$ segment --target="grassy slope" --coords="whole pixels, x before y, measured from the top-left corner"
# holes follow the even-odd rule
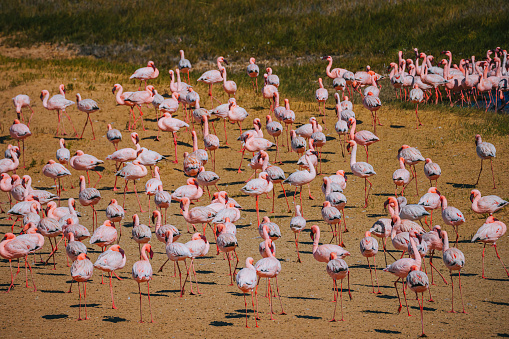
[[[434,54],[446,48],[460,55],[479,54],[509,39],[509,4],[504,1],[488,0],[480,2],[475,0],[387,1],[362,0],[358,1],[282,1],[271,3],[269,12],[264,1],[244,0],[232,2],[224,1],[188,1],[186,5],[181,1],[155,0],[148,2],[133,2],[128,0],[75,2],[57,0],[36,5],[6,2],[0,10],[3,19],[0,23],[0,29],[7,37],[21,36],[21,39],[9,39],[5,42],[11,45],[26,46],[39,42],[68,43],[79,45],[83,53],[129,62],[140,62],[148,57],[158,56],[161,66],[173,64],[180,48],[185,49],[190,60],[208,60],[220,54],[237,59],[253,56],[264,58],[286,59],[301,56],[329,54],[346,56],[342,63],[350,68],[363,67],[366,63],[381,65],[399,49],[418,47]]]

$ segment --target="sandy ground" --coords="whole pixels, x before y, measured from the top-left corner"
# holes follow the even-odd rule
[[[304,212],[309,224],[299,239],[303,262],[297,264],[293,235],[289,227],[290,215],[279,188],[275,214],[269,214],[272,200],[261,198],[261,213],[280,225],[283,236],[277,243],[277,257],[283,265],[279,280],[286,315],[275,315],[275,321],[269,320],[267,299],[260,293],[259,306],[261,318],[258,328],[244,328],[244,299],[236,286],[229,286],[228,266],[222,255],[216,256],[211,247],[209,255],[196,261],[202,296],[190,295],[188,286],[184,298],[178,298],[179,280],[173,277],[171,265],[162,273],[155,274],[151,283],[151,298],[155,324],[139,324],[139,308],[138,289],[130,274],[131,266],[138,258],[138,246],[130,237],[132,215],[139,212],[134,194],[128,194],[121,246],[125,249],[128,260],[126,266],[118,274],[125,280],[113,282],[117,310],[112,309],[108,285],[100,285],[100,273],[96,270],[87,288],[90,321],[76,322],[78,307],[77,289],[67,295],[70,276],[63,252],[58,250],[56,268],[37,264],[34,269],[37,292],[25,288],[22,272],[10,294],[0,293],[0,326],[3,337],[75,337],[84,335],[102,337],[131,337],[145,335],[172,337],[187,337],[201,335],[207,337],[242,337],[262,334],[283,337],[336,334],[341,330],[357,336],[392,335],[415,337],[420,334],[420,319],[416,299],[410,295],[411,318],[403,311],[398,315],[393,275],[378,271],[382,295],[373,295],[366,260],[359,254],[359,241],[376,220],[387,215],[382,204],[395,190],[390,176],[398,167],[396,156],[398,148],[405,143],[415,147],[441,165],[443,174],[437,186],[451,204],[464,212],[467,222],[460,227],[460,249],[465,253],[466,265],[462,274],[463,292],[467,314],[450,314],[451,289],[438,278],[432,291],[435,303],[425,302],[425,328],[428,335],[435,337],[509,336],[507,277],[492,248],[486,250],[486,280],[481,279],[481,244],[470,244],[471,237],[484,222],[485,216],[475,215],[470,208],[469,195],[478,173],[480,162],[475,152],[474,129],[465,127],[465,123],[480,123],[475,116],[464,118],[425,106],[420,116],[425,125],[416,132],[413,111],[382,108],[381,117],[384,126],[377,129],[381,141],[370,147],[370,161],[377,173],[372,179],[374,185],[368,208],[363,208],[364,180],[348,175],[346,219],[349,230],[344,239],[346,247],[353,254],[346,259],[351,269],[352,300],[344,300],[345,322],[329,323],[333,310],[331,280],[325,271],[326,265],[313,260],[309,229],[314,223],[320,226],[324,244],[330,241],[329,227],[321,219],[321,176],[312,182],[312,190],[315,200],[304,199]],[[46,111],[38,97],[43,88],[55,94],[60,83],[73,83],[73,89],[66,93],[71,100],[79,90],[83,98],[94,98],[102,109],[93,118],[97,139],[91,142],[91,131],[87,128],[84,139],[78,140],[70,134],[66,139],[72,154],[79,149],[103,159],[115,150],[105,137],[107,122],[122,130],[124,138],[119,147],[132,147],[126,127],[129,109],[116,105],[111,89],[115,79],[96,83],[93,89],[88,86],[93,79],[53,71],[42,74],[20,86],[7,86],[0,94],[3,150],[9,142],[8,129],[16,115],[10,99],[21,92],[32,97],[35,113],[31,127],[34,134],[26,143],[27,170],[19,169],[18,174],[30,174],[34,179],[34,187],[54,190],[53,182],[40,173],[42,166],[55,155],[59,140],[54,135],[56,127],[56,113]],[[226,190],[243,206],[242,218],[237,222],[240,268],[248,255],[259,260],[258,245],[261,240],[257,232],[254,199],[243,195],[239,190],[250,174],[247,155],[243,162],[244,173],[236,173],[240,158],[237,127],[228,126],[231,147],[222,147],[218,152],[216,172],[221,176],[220,188]],[[144,107],[147,131],[139,130],[142,146],[155,150],[169,157],[160,166],[165,189],[171,191],[185,183],[181,163],[173,164],[173,145],[168,134],[163,134],[161,142],[154,141],[157,127],[153,108]],[[486,166],[478,187],[483,194],[495,194],[509,199],[507,173],[509,144],[507,137],[488,136],[484,139],[497,145],[495,164],[497,189],[492,189],[491,174]],[[323,174],[331,174],[341,168],[350,173],[348,154],[342,157],[333,124],[335,120],[331,97],[327,105],[327,143],[323,151]],[[112,192],[114,164],[107,161],[102,172],[104,176],[98,186],[103,198],[98,205],[100,223],[105,219],[104,210],[112,197],[122,201],[121,191]],[[242,127],[248,129],[255,116],[263,119],[268,112],[266,101],[246,90],[238,93],[238,102],[251,114]],[[316,103],[291,102],[300,125],[317,113]],[[176,203],[170,207],[169,222],[185,232],[179,242],[191,240]],[[153,237],[152,244],[156,253],[151,263],[155,271],[166,259],[164,245]],[[359,120],[359,129],[371,130],[369,112],[358,103],[354,108]],[[287,175],[296,169],[297,154],[284,151],[281,155]],[[8,261],[0,260],[1,289],[5,291],[9,284]],[[423,174],[423,163],[417,166],[419,195],[424,194],[429,185]],[[80,132],[86,116],[73,106],[68,111]],[[180,132],[179,153],[191,150],[190,133]],[[91,229],[91,209],[78,206],[82,223]],[[499,253],[509,264],[509,251],[506,236],[499,240]],[[9,65],[3,65],[3,82],[18,77],[17,71],[8,71]],[[410,185],[406,191],[410,204],[418,201],[415,185]],[[11,222],[2,215],[0,233],[9,232]],[[77,198],[78,189],[64,191],[62,199]],[[92,262],[100,251],[86,242]],[[450,280],[447,271],[438,256],[435,261],[441,272]],[[151,212],[140,213],[141,222],[148,224]],[[508,220],[508,209],[496,214],[503,222]],[[206,87],[197,84],[197,91],[206,99]],[[384,260],[381,251],[377,257],[378,268],[383,267]],[[225,102],[225,95],[217,85],[214,91]],[[458,293],[455,298],[455,310],[462,310]],[[148,305],[144,294],[144,317],[148,319]],[[139,181],[137,187],[141,192],[148,177]],[[222,125],[217,124],[217,133],[223,142]],[[128,89],[135,90],[138,86],[123,80]],[[209,204],[205,194],[197,205]],[[47,258],[49,245],[45,244],[42,255]],[[75,184],[81,173],[72,170]],[[365,161],[365,156],[360,148],[358,160]],[[436,214],[435,222],[441,223],[440,215]],[[278,314],[281,308],[276,301],[275,309]],[[255,326],[250,312],[249,325]],[[204,99],[206,107],[210,109],[210,102]],[[209,228],[206,236],[213,239]],[[274,150],[269,152],[272,160],[275,154]],[[23,70],[28,73],[41,71]]]

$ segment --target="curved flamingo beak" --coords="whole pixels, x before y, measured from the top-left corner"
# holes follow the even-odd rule
[[[470,194],[470,201],[473,202],[474,198],[474,194]]]
[[[121,248],[119,248],[119,251],[121,254],[123,258],[125,255],[125,253],[123,249]]]
[[[115,95],[116,87],[113,87],[112,91],[113,95],[114,93]],[[42,99],[42,95],[41,93],[41,97]]]
[[[226,59],[223,58],[223,62],[227,65],[229,64]]]
[[[152,247],[149,252],[150,259],[152,259],[154,255],[154,253],[152,249]]]

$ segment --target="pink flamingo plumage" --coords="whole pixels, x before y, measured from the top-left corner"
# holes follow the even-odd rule
[[[357,162],[356,160],[357,144],[354,140],[350,140],[347,146],[347,149],[349,152],[352,147],[351,156],[350,167],[354,175],[361,178],[365,178],[365,204],[364,208],[368,206],[369,191],[370,191],[372,187],[372,183],[369,181],[368,177],[376,175],[376,173],[371,165],[365,162]],[[366,183],[368,181],[370,185],[369,190],[367,190]]]
[[[416,297],[419,304],[420,309],[421,313],[421,324],[422,332],[421,337],[425,337],[424,331],[423,316],[423,302],[424,304],[423,293],[429,289],[429,281],[427,276],[424,272],[420,271],[420,267],[413,265],[409,273],[406,278],[406,286],[416,293]],[[421,293],[421,299],[419,302],[418,293]]]
[[[153,323],[153,319],[152,314],[150,300],[150,288],[149,283],[152,278],[153,271],[147,254],[147,252],[152,260],[153,256],[153,252],[150,244],[145,244],[142,249],[141,254],[142,259],[134,263],[132,269],[132,278],[138,283],[140,299],[140,323],[143,323],[142,314],[142,298],[140,284],[144,282],[147,282],[148,297],[151,320],[150,322]]]
[[[429,158],[425,158],[424,172],[425,176],[430,180],[430,186],[432,186],[431,180],[435,180],[435,186],[437,186],[437,181],[438,179],[441,175],[441,170],[440,166],[436,163],[432,162],[433,161]]]
[[[97,181],[94,186],[95,187],[102,177],[102,176],[99,172],[95,170],[96,167],[105,162],[98,159],[94,156],[87,154],[80,150],[77,150],[74,156],[70,159],[69,163],[72,168],[79,171],[86,171],[88,180],[88,184],[90,184],[89,170],[93,170],[99,177]]]
[[[315,93],[315,97],[318,102],[319,110],[319,114],[322,114],[322,124],[323,122],[325,125],[325,112],[326,114],[325,107],[325,102],[327,101],[328,97],[328,90],[324,88],[322,80],[322,78],[318,78],[319,87]],[[322,104],[323,102],[323,114],[322,111],[321,102]]]
[[[190,84],[190,71],[192,67],[191,62],[187,59],[185,58],[184,51],[182,50],[179,51],[180,57],[180,59],[178,63],[179,72],[186,73],[188,77],[188,81]]]
[[[122,140],[122,136],[121,132],[117,129],[113,129],[110,123],[107,126],[108,130],[106,136],[108,141],[112,143],[114,146],[117,151],[118,149],[118,143]]]
[[[462,313],[467,313],[465,310],[463,301],[461,285],[461,270],[465,264],[465,258],[463,253],[457,248],[450,248],[449,246],[448,235],[446,231],[441,231],[441,237],[443,241],[443,260],[446,267],[450,270],[451,282],[451,286],[452,290],[451,299],[452,309],[448,313],[456,313],[453,308],[454,304],[454,298],[453,300],[454,292],[454,286],[452,276],[452,271],[454,270],[458,271],[459,277],[459,286],[463,309]]]
[[[127,184],[129,180],[133,180],[134,185],[134,189],[140,208],[140,212],[144,213],[143,212],[139,198],[136,187],[136,179],[141,179],[147,175],[147,168],[139,162],[141,161],[137,159],[129,163],[123,168],[116,173],[116,176],[120,176],[120,177],[124,178],[125,182],[124,193],[124,201],[122,207],[125,208],[125,196],[127,188]]]
[[[33,116],[34,112],[30,104],[32,104],[28,95],[20,94],[13,98],[12,98],[14,106],[15,106],[17,115],[17,118],[20,119],[21,114],[21,118],[24,122],[23,112],[22,114],[22,108],[28,107],[31,111],[32,112],[30,117],[28,120],[27,126],[29,127],[31,120]]]
[[[374,262],[375,278],[377,282],[378,290],[377,294],[381,294],[378,283],[378,279],[376,271],[376,261],[375,257],[378,252],[378,243],[375,238],[371,237],[371,232],[367,231],[364,238],[360,242],[360,251],[363,256],[366,257],[370,271],[371,278],[372,282],[372,293],[375,293],[372,274],[371,267],[369,262],[369,258],[372,257]]]
[[[130,102],[135,104],[139,111],[143,130],[145,130],[143,119],[143,113],[140,107],[144,104],[151,104],[153,100],[155,93],[155,88],[151,85],[147,85],[144,91],[140,91],[132,92],[132,94],[124,99],[125,102]],[[136,125],[136,118],[133,123],[135,129]],[[133,117],[134,119],[134,112]]]
[[[60,87],[60,94],[55,95],[49,99],[49,92],[46,90],[42,90],[40,97],[43,102],[43,107],[49,110],[57,110],[58,118],[57,130],[55,135],[58,135],[60,125],[61,121],[60,111],[63,111],[66,115],[72,126],[76,137],[78,137],[77,133],[70,117],[66,111],[66,107],[74,104],[74,102],[65,98],[65,89],[63,83]],[[66,134],[63,123],[62,121],[62,135]]]
[[[94,262],[94,267],[100,270],[111,274],[109,278],[110,282],[110,290],[112,301],[112,308],[117,309],[114,303],[113,291],[112,280],[112,273],[117,270],[121,269],[125,266],[126,262],[126,258],[124,250],[118,245],[113,245],[106,251],[100,254],[95,263]]]
[[[250,180],[245,186],[241,188],[242,192],[251,196],[255,196],[256,198],[257,225],[260,225],[259,206],[259,196],[268,192],[271,184],[267,172],[261,172],[258,178]]]
[[[221,223],[216,226],[218,234],[216,241],[219,251],[225,253],[228,260],[230,272],[229,274],[231,279],[231,283],[229,286],[233,286],[233,278],[235,274],[239,260],[237,254],[235,250],[238,245],[237,239],[234,234],[229,232],[225,225]],[[233,272],[232,272],[231,268],[231,260],[233,260],[233,255],[234,253],[237,260]],[[229,258],[231,254],[232,258]],[[229,252],[234,252],[232,254]]]
[[[478,230],[474,236],[471,241],[474,242],[479,241],[484,244],[482,254],[482,278],[485,279],[484,272],[484,260],[485,248],[486,244],[491,244],[495,249],[496,254],[509,278],[509,273],[502,260],[498,252],[497,248],[496,241],[500,238],[506,233],[507,229],[506,225],[502,222],[490,215],[486,220],[486,221]]]
[[[130,119],[128,125],[128,129],[130,132],[132,127],[134,130],[134,123],[136,120],[133,109],[135,105],[135,103],[130,101],[125,100],[135,92],[125,92],[123,91],[123,87],[119,84],[115,84],[112,90],[112,92],[115,96],[117,104],[118,105],[124,105],[129,107],[130,109],[130,114],[132,114],[133,122],[133,124],[131,124],[131,117],[128,119]],[[116,94],[114,93],[118,90]]]
[[[341,280],[340,289],[340,293],[341,305],[340,305],[342,317],[340,321],[344,321],[342,302],[342,283],[344,278],[348,276],[348,290],[350,299],[352,299],[350,288],[349,279],[350,274],[348,266],[346,262],[342,259],[338,258],[336,253],[332,252],[330,255],[330,259],[327,265],[326,269],[329,276],[333,279],[334,289],[334,294],[335,306],[334,310],[333,317],[329,322],[334,322],[336,321],[335,317],[337,305],[337,294],[338,296],[337,280],[339,279]]]
[[[172,132],[174,141],[175,151],[175,158],[174,163],[178,163],[177,150],[177,139],[176,134],[181,128],[190,126],[188,124],[178,119],[172,118],[172,115],[169,113],[164,113],[162,117],[158,121],[158,128],[163,131],[168,132]],[[155,139],[158,140],[160,139]]]
[[[495,195],[481,196],[481,192],[477,190],[472,190],[471,192],[470,199],[472,203],[471,208],[475,213],[482,214],[489,213],[490,215],[494,213],[509,204],[509,202]]]
[[[125,215],[125,212],[123,208],[118,203],[116,199],[112,199],[106,208],[105,213],[108,220],[112,222],[114,227],[116,222],[119,223],[119,235],[117,243],[117,245],[120,241],[122,233],[122,227],[121,223]]]
[[[16,118],[11,126],[10,125],[9,131],[11,138],[16,139],[18,143],[18,148],[20,147],[19,144],[20,139],[22,142],[22,148],[21,148],[23,155],[23,168],[26,168],[25,164],[25,160],[24,156],[25,150],[24,140],[32,135],[32,133],[29,129],[28,126],[22,123],[17,119]]]
[[[204,73],[199,77],[197,81],[200,81],[205,83],[209,85],[209,90],[208,94],[211,100],[211,104],[213,104],[213,100],[215,100],[220,104],[221,104],[212,94],[212,86],[214,83],[218,83],[223,81],[223,77],[221,76],[221,72],[224,67],[220,64],[223,62],[228,66],[228,62],[221,56],[217,58],[217,66],[219,70],[211,70]]]
[[[90,121],[93,135],[93,139],[91,140],[95,140],[95,134],[93,129],[93,125],[92,121],[90,117],[90,114],[95,112],[99,110],[99,108],[97,102],[91,99],[81,99],[81,96],[78,92],[76,95],[77,109],[87,114],[87,118],[81,135],[80,140],[83,136],[84,131],[89,120]]]
[[[115,171],[118,171],[124,163],[135,160],[142,151],[139,142],[139,135],[134,131],[131,135],[131,139],[136,148],[136,149],[129,148],[125,148],[118,150],[111,154],[106,157],[106,160],[112,160],[116,162],[115,167]],[[117,191],[116,183],[118,182],[116,177],[115,180],[113,191]]]
[[[481,137],[478,133],[475,137],[476,143],[476,152],[478,156],[481,160],[481,166],[477,181],[475,184],[476,186],[478,183],[482,172],[482,168],[483,160],[489,159],[490,161],[493,180],[493,188],[496,189],[492,160],[496,157],[496,150],[493,144],[487,142],[483,142]]]
[[[246,313],[246,328],[249,328],[247,321],[247,303],[246,299],[245,294],[250,292],[252,297],[252,304],[256,327],[258,327],[257,320],[258,318],[257,307],[255,312],[255,307],[253,297],[253,292],[256,287],[258,282],[256,270],[254,266],[253,267],[254,260],[251,256],[246,259],[246,267],[242,269],[237,273],[236,278],[236,283],[238,288],[243,292],[245,301]],[[256,305],[258,305],[258,300],[256,300]]]
[[[51,178],[55,180],[55,185],[57,188],[57,194],[60,198],[61,192],[60,178],[62,178],[66,176],[71,176],[70,172],[66,167],[61,164],[57,163],[53,160],[49,160],[47,164],[42,168],[42,173],[46,176]],[[58,178],[58,185],[56,185],[56,181]]]
[[[309,170],[297,171],[289,175],[287,179],[282,181],[296,187],[294,194],[294,204],[295,202],[295,198],[297,187],[300,187],[300,201],[302,207],[302,186],[309,184],[315,179],[316,175],[316,170],[307,154],[305,157],[307,163],[309,167]],[[313,200],[315,199],[311,196],[311,192],[309,192],[309,199]]]
[[[159,74],[159,70],[156,67],[154,62],[152,61],[148,61],[147,66],[148,67],[143,67],[138,69],[131,75],[129,79],[136,79],[140,80],[140,84],[139,89],[141,88],[141,84],[144,80],[146,87],[147,85],[147,80],[153,79],[157,78]]]
[[[356,131],[357,122],[355,118],[350,118],[348,122],[349,122],[350,126],[350,139],[355,141],[358,145],[364,146],[366,153],[366,162],[370,162],[369,161],[368,147],[373,144],[380,140],[376,135],[369,131],[365,130],[360,131]]]
[[[202,294],[199,289],[197,278],[196,271],[194,267],[194,259],[207,255],[210,247],[210,245],[205,236],[199,233],[194,233],[191,240],[185,244],[188,248],[191,253],[191,260],[190,267],[192,270],[195,277],[196,284],[197,290],[197,294]],[[195,294],[192,288],[192,279],[190,279],[191,289],[190,295],[194,295]]]
[[[83,206],[91,206],[93,213],[92,219],[94,228],[97,223],[97,212],[94,207],[101,199],[101,194],[97,189],[88,187],[87,189],[84,176],[80,176],[79,180],[80,180],[79,202]]]
[[[87,258],[86,253],[81,253],[73,263],[71,267],[71,276],[73,280],[78,282],[79,296],[80,301],[79,306],[79,316],[77,320],[87,320],[89,319],[87,312],[86,293],[86,284],[88,280],[92,277],[94,267],[91,261]],[[83,319],[81,317],[81,291],[79,285],[81,281],[84,285],[83,289],[85,309],[85,318]]]
[[[252,81],[253,88],[254,90],[256,86],[256,92],[258,92],[257,78],[260,72],[258,65],[255,64],[256,60],[254,60],[256,59],[251,57],[249,61],[250,62],[246,69],[247,73],[251,78],[255,78],[255,81]]]
[[[405,165],[404,158],[400,157],[399,160],[400,168],[395,171],[392,176],[393,181],[396,186],[395,190],[395,194],[397,197],[398,193],[397,195],[398,186],[403,186],[401,193],[402,196],[406,187],[410,181],[410,173],[405,167]]]
[[[32,270],[27,258],[28,255],[33,249],[22,241],[22,239],[18,239],[14,234],[10,233],[6,233],[0,243],[0,256],[5,259],[9,260],[11,276],[11,283],[7,291],[8,293],[13,286],[16,277],[19,272],[19,266],[15,276],[13,276],[12,271],[12,260],[14,259],[25,258],[25,268],[28,264],[28,266],[32,275]],[[34,287],[34,291],[36,290],[35,283],[32,276],[33,285]]]

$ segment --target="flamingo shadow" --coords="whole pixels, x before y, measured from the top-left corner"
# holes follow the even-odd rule
[[[47,320],[51,320],[62,319],[68,318],[68,315],[66,314],[50,314],[48,315],[43,315],[42,318]]]
[[[400,334],[403,332],[398,331],[394,331],[385,329],[375,329],[374,328],[375,332],[387,334]]]
[[[103,319],[103,321],[108,322],[116,323],[120,322],[124,322],[128,320],[127,319],[119,317],[109,316],[105,316]]]
[[[455,188],[459,188],[472,189],[476,187],[475,185],[462,183],[458,183],[446,182],[446,184],[451,185]]]
[[[208,324],[212,326],[218,327],[233,326],[233,323],[221,321],[213,321]]]
[[[392,313],[384,311],[372,310],[362,310],[361,312],[365,313],[376,314],[392,314]]]
[[[322,319],[322,317],[306,315],[295,315],[295,317],[302,319],[310,319],[315,320]]]

